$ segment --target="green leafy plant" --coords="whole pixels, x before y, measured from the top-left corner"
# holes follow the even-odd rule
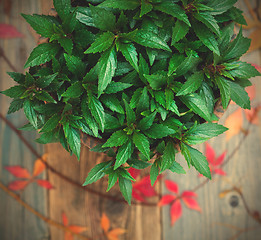
[[[251,85],[249,78],[260,75],[250,64],[238,60],[249,49],[250,40],[242,36],[242,28],[233,41],[234,23],[246,24],[241,11],[233,6],[237,0],[104,0],[80,1],[54,0],[54,5],[58,16],[30,15],[22,15],[37,33],[49,40],[45,43],[41,44],[33,50],[25,65],[29,70],[25,75],[20,73],[8,73],[19,84],[1,93],[13,98],[9,111],[10,114],[22,108],[29,122],[22,130],[37,130],[42,135],[36,142],[43,143],[60,142],[66,150],[80,158],[81,142],[81,133],[99,139],[99,144],[91,150],[98,152],[106,152],[111,159],[94,167],[89,174],[84,185],[92,183],[108,174],[108,191],[118,180],[120,189],[125,199],[130,203],[133,179],[126,169],[130,167],[141,169],[150,167],[151,181],[153,185],[159,174],[168,169],[177,173],[184,173],[183,168],[174,160],[179,148],[186,159],[188,166],[193,166],[200,173],[211,179],[211,175],[208,163],[204,155],[191,146],[205,141],[226,131],[224,126],[212,122],[218,120],[214,113],[215,104],[220,98],[225,109],[231,99],[241,107],[250,109],[250,100],[244,88]]]

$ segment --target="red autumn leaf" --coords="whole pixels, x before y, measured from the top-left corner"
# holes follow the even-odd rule
[[[132,197],[136,200],[138,201],[145,202],[145,200],[141,195],[141,193],[140,193],[133,188],[132,193]]]
[[[229,116],[228,117],[225,122],[225,126],[230,129],[227,131],[226,132],[226,141],[230,140],[232,137],[240,133],[241,129],[242,129],[243,121],[243,117],[241,108],[239,108]]]
[[[34,166],[33,175],[33,176],[37,176],[41,174],[45,169],[46,168],[45,164],[40,160],[42,159],[37,159],[35,162]]]
[[[140,174],[140,170],[134,168],[130,168],[128,171],[133,178],[136,179]]]
[[[182,199],[188,208],[198,211],[201,211],[201,209],[197,202],[194,198],[190,197],[182,197]]]
[[[171,220],[171,225],[174,225],[177,220],[182,216],[182,208],[181,203],[179,199],[177,199],[172,205],[170,210]]]
[[[178,194],[179,188],[178,190],[178,185],[174,182],[169,180],[165,180],[165,185],[168,190],[177,194]]]
[[[225,172],[220,168],[216,168],[218,169],[214,169],[214,172],[219,175],[224,176],[226,176],[226,172]]]
[[[182,197],[189,198],[193,197],[197,197],[197,194],[195,192],[191,191],[185,191],[182,193]]]
[[[19,32],[14,26],[8,24],[0,23],[0,39],[6,39],[17,38],[21,38],[25,36]]]
[[[112,230],[108,233],[107,234],[107,238],[110,240],[118,240],[120,235],[124,234],[126,231],[125,229],[117,228],[116,228]]]
[[[81,233],[86,231],[88,229],[85,227],[75,225],[71,225],[68,227],[72,232],[80,234]]]
[[[68,226],[69,222],[68,223],[68,219],[65,213],[62,213],[62,217],[63,223],[64,226]]]
[[[64,239],[65,240],[73,240],[73,237],[72,233],[69,232],[65,232]]]
[[[110,227],[110,221],[106,214],[104,212],[102,215],[100,224],[102,229],[103,229],[105,233],[107,233]]]
[[[11,174],[17,178],[22,178],[29,179],[31,177],[30,174],[27,169],[23,168],[20,166],[6,166],[5,169],[11,173]]]
[[[144,177],[140,180],[141,181],[136,182],[133,186],[134,189],[138,191],[145,197],[152,197],[157,195],[156,191],[155,190],[151,185],[150,177],[149,175]]]
[[[38,185],[44,188],[48,189],[52,189],[53,187],[49,181],[48,180],[44,180],[38,179],[36,181]]]
[[[166,194],[168,195],[164,195],[160,200],[158,203],[158,206],[162,206],[167,205],[173,202],[176,198],[174,195]]]
[[[27,185],[29,182],[30,181],[24,180],[18,180],[11,182],[8,186],[9,189],[13,191],[23,190]]]

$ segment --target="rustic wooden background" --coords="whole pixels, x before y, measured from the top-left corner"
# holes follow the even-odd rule
[[[245,200],[251,211],[261,211],[261,179],[260,175],[261,167],[261,127],[253,125],[246,140],[224,169],[227,173],[226,177],[215,176],[214,180],[204,186],[197,191],[199,204],[202,209],[201,213],[189,210],[183,203],[183,215],[172,228],[170,225],[169,206],[161,208],[155,206],[127,205],[121,201],[117,201],[94,194],[69,183],[49,170],[41,175],[41,179],[48,179],[56,188],[47,191],[33,183],[20,193],[20,198],[31,206],[44,216],[62,224],[62,213],[66,214],[69,220],[69,225],[77,225],[89,228],[83,234],[95,240],[106,239],[103,235],[100,225],[100,220],[102,213],[106,213],[110,220],[112,228],[122,228],[128,230],[118,239],[131,240],[170,240],[174,239],[187,240],[224,240],[228,239],[255,240],[261,239],[261,223],[254,220],[247,211],[238,192],[232,191],[220,199],[219,194],[234,187],[240,188]],[[48,224],[27,210],[0,189],[0,240],[31,240],[42,239],[63,240],[66,232],[52,224]],[[51,0],[1,0],[0,5],[0,23],[7,23],[17,27],[25,36],[21,39],[7,40],[0,40],[0,45],[5,51],[12,63],[19,71],[23,71],[23,66],[29,53],[35,46],[37,37],[32,32],[19,13],[48,13],[51,7]],[[24,133],[27,139],[40,154],[48,153],[48,163],[54,168],[77,183],[82,184],[88,172],[95,163],[103,159],[102,155],[89,152],[87,148],[83,148],[80,163],[63,150],[59,144],[51,144],[44,148],[32,141],[37,137],[31,133]],[[20,165],[32,171],[34,162],[36,158],[7,125],[0,119],[0,181],[6,185],[14,179],[3,167],[12,165]],[[180,176],[168,173],[164,178],[174,180],[179,186],[180,192],[192,189],[202,182],[204,178],[198,178],[195,170],[188,170],[188,174]],[[233,152],[243,135],[239,134],[230,141],[225,142],[225,136],[221,136],[209,143],[215,149],[218,155],[226,150],[228,155]],[[5,72],[12,71],[1,57],[0,60],[0,90],[4,90],[14,84]],[[23,126],[25,119],[21,111],[6,117],[17,127]],[[255,51],[244,57],[246,61],[261,65],[261,51]],[[0,95],[0,113],[6,115],[10,101],[7,97]],[[256,86],[257,96],[255,101],[261,101],[261,88],[260,77],[253,80]],[[91,186],[92,189],[105,193],[105,181],[101,181]],[[232,105],[220,121],[224,123],[225,119],[236,109]],[[163,195],[167,193],[163,183],[156,189]],[[245,1],[239,0],[238,7],[246,10]],[[117,189],[107,193],[118,197]],[[184,161],[179,155],[178,160],[185,167]],[[259,1],[252,1],[253,7]],[[160,198],[156,197],[152,200],[157,202]],[[204,145],[198,147],[204,151]],[[81,239],[75,235],[73,239]]]

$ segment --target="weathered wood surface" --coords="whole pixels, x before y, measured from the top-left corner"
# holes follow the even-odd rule
[[[202,209],[202,213],[190,210],[183,204],[183,216],[172,228],[170,225],[169,206],[163,208],[133,205],[129,206],[124,203],[116,201],[93,194],[71,184],[52,172],[48,171],[48,178],[55,188],[46,194],[42,189],[33,185],[29,186],[21,196],[27,202],[40,212],[58,222],[62,223],[62,213],[66,213],[70,225],[77,225],[89,228],[84,234],[95,240],[105,240],[100,225],[100,220],[102,213],[106,213],[111,222],[112,228],[123,228],[128,231],[119,239],[130,240],[172,240],[176,239],[185,240],[226,240],[230,239],[249,240],[256,240],[261,239],[261,226],[247,214],[241,198],[236,192],[230,192],[223,198],[218,198],[220,193],[235,186],[240,188],[251,211],[256,210],[261,212],[260,172],[261,168],[261,127],[253,125],[250,129],[249,135],[243,145],[224,169],[227,173],[227,177],[216,176],[214,180],[197,191],[199,204]],[[0,215],[5,217],[0,217],[0,240],[25,240],[46,239],[57,240],[64,239],[64,232],[53,226],[49,229],[47,225],[12,200],[4,193],[0,191]],[[18,70],[22,72],[22,67],[30,50],[35,46],[35,39],[28,30],[28,26],[22,19],[19,13],[38,13],[43,12],[48,13],[51,6],[51,0],[12,0],[13,8],[10,16],[3,15],[0,7],[0,22],[11,23],[28,36],[24,39],[0,41],[1,46],[8,50],[8,55]],[[70,156],[59,144],[50,144],[45,148],[48,154],[48,162],[51,166],[81,185],[90,169],[98,162],[103,161],[104,156],[90,152],[87,148],[83,147],[80,164],[75,157]],[[35,159],[4,123],[0,121],[0,143],[2,147],[0,151],[1,157],[0,178],[6,185],[14,178],[2,168],[7,165],[23,165],[31,170]],[[194,170],[188,170],[188,174],[182,176],[170,174],[166,175],[165,179],[170,179],[178,183],[180,193],[185,190],[191,190],[205,179],[199,178]],[[226,149],[228,155],[234,150],[242,137],[242,133],[226,143],[224,135],[209,142],[219,156]],[[0,58],[0,90],[8,88],[11,84],[5,72],[10,70],[6,64]],[[102,180],[90,187],[105,194],[120,196],[117,189],[105,193],[106,187],[106,180]],[[244,57],[246,61],[261,65],[261,55],[259,50]],[[24,122],[23,114],[19,113],[8,118],[17,126],[22,126]],[[1,107],[1,113],[6,114],[10,100],[0,95]],[[261,87],[260,78],[256,78],[254,82],[257,88],[257,101],[261,101]],[[227,116],[234,111],[235,106],[231,106],[221,121],[224,122]],[[179,156],[178,161],[185,167],[185,161]],[[33,142],[34,135],[27,135],[28,139]],[[245,8],[244,1],[240,0],[240,7]],[[168,193],[162,183],[163,194]],[[204,145],[198,147],[204,152]],[[40,152],[41,147],[35,145]]]
[[[26,210],[0,189],[0,240],[24,240],[47,239],[49,235],[48,226],[34,215]],[[29,14],[42,12],[40,1],[30,0],[14,0],[12,1],[4,1],[8,4],[11,4],[10,12],[9,16],[4,10],[4,2],[0,1],[0,22],[10,24],[16,27],[19,31],[25,35],[24,39],[0,40],[0,45],[5,51],[12,64],[16,67],[18,71],[23,71],[23,66],[29,54],[36,43],[34,38],[29,30],[28,26],[19,13],[25,13]],[[19,165],[28,169],[31,173],[33,169],[33,164],[36,158],[24,145],[17,136],[3,121],[0,121],[0,181],[6,185],[15,179],[15,178],[3,168],[6,166],[15,165]],[[22,199],[42,214],[47,215],[47,208],[48,204],[46,191],[41,188],[32,182],[20,195]],[[0,57],[0,90],[4,90],[15,84],[5,72],[13,70]],[[26,123],[24,113],[20,112],[7,117],[15,126],[20,127]],[[10,99],[0,94],[1,114],[6,115],[10,103]],[[26,137],[40,153],[44,152],[42,146],[34,144],[35,134],[25,133]]]

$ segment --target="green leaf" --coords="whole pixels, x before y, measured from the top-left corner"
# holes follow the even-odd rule
[[[199,21],[203,23],[213,32],[218,36],[220,36],[220,29],[217,23],[217,22],[213,16],[208,12],[200,12],[198,13],[194,13],[193,16]]]
[[[178,69],[181,64],[182,63],[184,62],[186,58],[185,57],[183,54],[174,54],[170,60],[168,70],[168,75],[170,76]]]
[[[122,167],[118,169],[119,174],[124,178],[128,179],[132,181],[136,181],[127,170],[123,167]]]
[[[45,88],[49,86],[56,78],[58,74],[59,73],[57,73],[50,75],[41,77],[36,80],[36,86],[40,88]]]
[[[120,190],[123,196],[130,206],[131,203],[132,193],[132,184],[131,180],[125,178],[121,176],[119,178],[119,184]]]
[[[133,67],[137,72],[139,71],[138,62],[138,55],[135,47],[134,44],[130,43],[119,43],[119,49],[122,53],[123,55],[126,59]]]
[[[86,67],[84,63],[82,62],[81,58],[71,55],[65,54],[64,55],[66,62],[66,64],[70,72],[72,72],[74,74],[82,76],[85,68]]]
[[[57,20],[53,17],[49,16],[41,15],[36,14],[30,15],[21,14],[25,19],[37,33],[44,37],[51,38],[54,33],[54,25],[58,24],[57,23]]]
[[[166,137],[175,133],[176,133],[176,131],[162,124],[153,124],[149,129],[144,132],[145,134],[151,138],[155,139],[159,139],[165,137]]]
[[[131,124],[136,122],[136,117],[135,112],[131,109],[129,105],[126,101],[125,99],[124,101],[126,113],[127,123],[129,127]]]
[[[153,6],[153,5],[148,2],[144,0],[141,0],[141,8],[140,17],[141,17],[146,14],[150,12],[151,10],[152,12]]]
[[[248,63],[244,62],[236,61],[238,62],[226,63],[223,65],[227,68],[225,69],[230,71],[229,72],[232,76],[237,78],[248,79],[252,77],[259,76],[261,75],[259,71],[257,71],[255,67]]]
[[[108,161],[110,162],[104,162],[97,165],[93,168],[92,169],[89,173],[88,176],[85,181],[83,185],[84,186],[88,185],[89,184],[93,183],[100,179],[104,176],[105,176],[105,175],[104,171],[112,165],[112,161]]]
[[[87,54],[100,52],[98,53],[100,53],[106,50],[110,47],[111,47],[114,41],[115,37],[115,35],[111,32],[106,32],[104,33],[96,39],[94,43],[83,53]]]
[[[104,109],[100,101],[94,96],[91,99],[90,104],[89,102],[89,107],[92,115],[98,124],[102,132],[104,131],[105,117]]]
[[[24,94],[26,90],[26,88],[20,85],[19,85],[12,87],[6,90],[1,92],[3,94],[9,97],[14,98],[18,98]]]
[[[189,54],[189,56],[185,58],[183,62],[176,68],[176,76],[181,76],[186,74],[187,72],[191,70],[198,65],[201,60],[198,56],[194,56],[193,52],[192,50]]]
[[[184,38],[189,31],[189,25],[188,25],[185,23],[179,20],[177,20],[175,24],[175,27],[173,27],[172,36],[172,40],[171,44],[172,46],[177,42]]]
[[[92,17],[92,12],[90,8],[86,7],[77,7],[76,17],[78,21],[88,26],[95,27],[94,21]]]
[[[199,95],[195,93],[192,94],[184,96],[181,96],[180,98],[185,105],[190,109],[201,117],[203,118],[207,121],[211,121],[211,116],[208,108],[204,99]]]
[[[124,130],[121,130],[114,132],[106,142],[103,146],[104,147],[116,147],[121,146],[127,142],[128,141],[128,137],[126,133],[126,132],[122,131]]]
[[[8,115],[9,114],[13,113],[23,108],[24,102],[26,100],[22,99],[14,99],[10,104],[8,111]]]
[[[31,52],[31,53],[24,67],[24,68],[36,66],[43,64],[50,61],[53,57],[55,57],[58,52],[60,48],[61,47],[57,44],[51,43],[44,43],[39,45]]]
[[[58,37],[57,39],[59,43],[62,47],[68,54],[72,54],[73,47],[73,43],[72,39],[71,39],[64,37]]]
[[[111,82],[114,75],[115,75],[115,71],[117,66],[117,62],[115,50],[116,49],[112,48],[110,49],[109,49],[105,52],[102,55],[99,61],[99,72],[98,79],[99,77],[98,88],[98,96],[100,96]]]
[[[208,162],[206,158],[202,153],[197,150],[193,148],[188,145],[186,145],[186,147],[190,153],[191,161],[191,165],[194,166],[197,171],[208,178],[211,179],[211,173],[210,171]]]
[[[57,127],[59,122],[61,118],[61,116],[57,114],[55,114],[49,118],[46,122],[42,128],[40,132],[48,132],[53,130]]]
[[[156,162],[154,162],[154,163],[151,167],[150,171],[150,175],[151,185],[153,186],[155,183],[159,175],[159,169],[157,165],[156,166]]]
[[[216,123],[205,123],[195,126],[190,132],[189,130],[187,135],[185,132],[185,141],[190,145],[199,144],[204,142],[223,133],[228,130],[227,128],[222,125],[220,125]]]
[[[133,137],[133,141],[135,145],[142,154],[149,160],[150,160],[150,145],[148,140],[146,136],[141,133],[137,132],[134,132]]]
[[[200,71],[201,72],[197,72],[190,76],[185,83],[186,84],[183,84],[181,89],[180,89],[176,95],[177,96],[189,94],[194,92],[201,86],[202,82],[204,79],[204,72]]]
[[[236,104],[245,109],[251,109],[250,100],[250,99],[247,92],[246,92],[244,88],[243,88],[238,84],[231,81],[227,81],[230,87],[230,96],[231,98]]]
[[[133,10],[140,6],[140,2],[137,0],[106,0],[98,6],[102,7],[115,8],[117,9],[124,10]]]
[[[215,37],[211,31],[203,24],[199,22],[194,21],[192,25],[192,27],[195,33],[202,43],[212,51],[219,56],[220,54],[220,53],[217,40],[216,41]]]
[[[228,106],[231,96],[231,91],[230,86],[228,82],[224,77],[217,75],[215,76],[215,80],[220,91],[220,92],[222,103],[223,108],[226,109]]]
[[[159,10],[160,11],[168,14],[182,21],[188,25],[189,26],[191,26],[187,16],[185,10],[181,8],[178,4],[176,4],[172,1],[164,1],[158,5],[155,5],[155,10]]]
[[[88,106],[88,103],[87,98],[84,98],[81,105],[82,112],[87,124],[88,124],[88,125],[93,132],[95,137],[98,137],[98,125],[92,116]]]
[[[171,167],[175,161],[175,157],[176,151],[174,145],[170,140],[167,144],[162,157],[161,168],[161,173],[167,169],[169,169],[170,165]]]
[[[161,49],[167,51],[172,52],[171,50],[165,41],[160,38],[157,34],[151,31],[140,29],[140,31],[139,29],[134,37],[129,37],[129,39],[143,46],[152,48]]]
[[[132,84],[120,82],[114,82],[112,81],[107,87],[105,91],[106,94],[111,94],[123,91],[124,90],[131,87],[132,85]]]
[[[237,1],[238,0],[221,0],[223,1],[217,0],[211,0],[213,1],[209,1],[207,5],[213,9],[211,13],[213,15],[218,15],[223,13],[230,9]]]
[[[82,95],[84,90],[81,83],[80,82],[76,82],[68,88],[62,95],[63,97],[74,98],[78,98]]]
[[[133,152],[133,148],[132,143],[129,139],[126,143],[119,148],[117,153],[116,160],[114,167],[114,170],[118,168],[123,164],[127,162],[130,158]]]
[[[80,133],[78,129],[70,128],[68,132],[68,136],[67,137],[68,143],[73,153],[77,156],[78,160],[80,159],[81,143],[80,137]]]
[[[144,74],[144,76],[149,83],[152,89],[154,90],[158,90],[167,85],[168,79],[169,78],[165,75],[158,73],[160,74],[154,73],[156,74],[148,75]]]
[[[13,80],[22,85],[24,84],[25,80],[25,75],[21,73],[11,72],[7,72],[7,73]]]
[[[113,171],[109,174],[108,179],[108,187],[106,191],[107,192],[115,185],[118,179],[119,175],[117,171]]]
[[[56,10],[59,16],[63,20],[65,20],[68,16],[69,14],[70,16],[71,1],[69,0],[54,0],[53,3]]]
[[[245,53],[247,52],[250,46],[251,42],[251,40],[247,38],[243,37],[242,30],[242,28],[241,28],[235,40],[229,44],[228,48],[224,51],[223,56],[224,61],[226,61],[232,59],[236,59],[240,57]]]
[[[27,99],[24,103],[24,112],[26,116],[26,117],[36,130],[37,128],[38,130],[38,126],[37,113],[35,111],[33,102]]]
[[[146,117],[141,120],[138,124],[137,128],[143,131],[144,131],[150,128],[152,125],[155,119],[157,112],[155,112]]]
[[[137,114],[138,114],[144,111],[149,109],[150,104],[149,99],[148,91],[147,87],[144,87],[144,88],[141,95],[139,100],[137,104],[136,110]]]
[[[35,95],[36,98],[42,101],[44,101],[50,103],[57,103],[53,97],[46,91],[42,90],[42,91],[37,92]]]
[[[40,138],[39,138],[35,140],[37,143],[44,144],[53,143],[57,142],[57,138],[56,137],[52,131],[49,132],[41,134]]]
[[[186,174],[186,172],[180,164],[175,161],[173,163],[169,168],[169,170],[175,173],[182,174]]]
[[[95,7],[91,5],[90,4],[91,13],[92,11],[92,16],[94,23],[96,27],[103,31],[111,31],[115,30],[116,21],[116,17],[115,16],[112,12],[107,10],[100,7]]]
[[[120,101],[114,96],[110,95],[105,95],[101,97],[101,100],[105,106],[111,110],[111,111],[121,113],[121,114],[125,114],[125,112],[122,106],[121,105]]]

